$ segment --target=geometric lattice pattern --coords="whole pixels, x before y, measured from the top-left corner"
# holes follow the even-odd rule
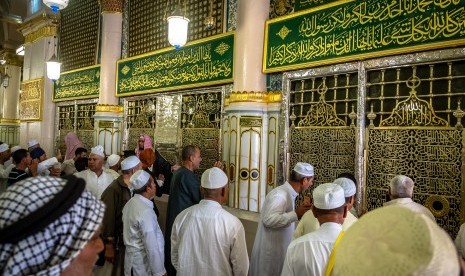
[[[219,142],[220,130],[216,128],[184,128],[182,131],[182,146],[193,145],[199,147],[201,151],[202,161],[199,169],[195,173],[200,176],[205,170],[212,167],[217,160],[221,160],[221,156],[219,154]]]
[[[149,135],[153,140],[154,134],[156,118],[156,97],[146,97],[140,98],[140,97],[135,99],[127,100],[126,121],[127,122],[126,126],[128,130],[128,140],[126,145],[126,149],[135,149],[137,146],[138,140],[141,134],[145,134]]]
[[[61,15],[60,26],[60,38],[57,46],[59,49],[59,58],[62,64],[62,72],[94,65],[96,62],[97,47],[98,45],[97,40],[99,32],[100,8],[97,0],[70,0],[67,8],[60,11]]]
[[[332,182],[339,174],[348,172],[353,173],[355,165],[355,128],[307,128],[309,127],[301,128],[290,128],[290,143],[289,147],[290,155],[290,159],[289,168],[293,168],[297,162],[306,162],[312,164],[315,170],[314,187],[322,183]],[[310,194],[313,189],[309,189],[307,193]],[[302,198],[300,197],[297,200],[299,203]]]
[[[147,0],[129,0],[129,15],[128,22],[129,28],[128,37],[128,56],[133,56],[153,51],[170,46],[168,42],[168,25],[166,18],[172,13],[178,2],[177,0],[163,0],[159,1]],[[206,0],[190,1],[182,0],[181,3],[183,12],[186,11],[186,17],[190,20],[188,28],[188,42],[222,33],[223,29],[223,20],[224,8],[222,0]],[[209,16],[210,12],[215,21],[212,30],[207,30],[204,26],[204,19]]]
[[[462,163],[461,154],[463,149],[462,140],[463,132],[455,129],[417,129],[413,128],[383,129],[374,128],[369,130],[368,145],[369,155],[367,167],[367,206],[369,210],[382,206],[388,199],[387,193],[389,180],[396,175],[400,174],[407,175],[415,181],[414,200],[430,209],[435,216],[439,224],[455,237],[460,225],[461,186],[462,178],[461,171]]]

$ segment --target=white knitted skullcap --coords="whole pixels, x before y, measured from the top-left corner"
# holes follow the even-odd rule
[[[92,148],[91,149],[91,154],[93,154],[103,157],[105,157],[104,150],[103,146],[99,145],[96,146]]]
[[[223,187],[227,185],[228,181],[228,179],[225,173],[220,169],[216,167],[211,167],[213,168],[208,169],[202,174],[201,181],[201,185],[203,188],[212,189],[218,189]]]
[[[22,148],[19,146],[13,146],[11,149],[11,153],[13,153],[17,150]]]
[[[356,192],[356,188],[355,183],[351,180],[347,178],[343,177],[342,177],[333,181],[333,183],[337,184],[343,188],[345,197],[349,197],[353,196]]]
[[[140,159],[135,156],[130,156],[126,158],[121,162],[121,169],[123,170],[127,170],[131,169],[135,167],[139,164],[140,164]]]
[[[116,165],[120,159],[120,156],[116,154],[111,154],[107,159],[108,164],[110,167]]]
[[[309,177],[314,176],[314,170],[313,166],[307,163],[299,162],[294,166],[293,170],[298,173],[304,176]]]
[[[316,208],[321,209],[328,210],[338,208],[344,205],[345,203],[344,191],[339,185],[332,183],[324,183],[326,184],[321,184],[314,189],[313,194],[313,203]]]
[[[139,170],[133,174],[130,179],[130,182],[134,190],[137,190],[145,186],[149,180],[150,178],[150,174],[143,170]]]
[[[406,208],[397,206],[387,206],[371,211],[359,219],[346,233],[335,251],[335,263],[332,276],[347,275],[420,275],[424,276],[435,275],[458,275],[460,271],[457,252],[451,239],[447,233],[428,217],[422,214],[416,213]]]
[[[2,153],[8,150],[9,148],[8,144],[4,143],[0,145],[0,153]]]
[[[28,141],[28,147],[32,147],[39,144],[40,143],[36,140],[34,139],[30,139],[32,140]]]

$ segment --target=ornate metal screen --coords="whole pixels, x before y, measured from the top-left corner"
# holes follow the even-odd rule
[[[57,103],[56,113],[57,129],[56,148],[61,150],[62,155],[66,152],[66,147],[64,141],[66,134],[70,132],[75,132],[79,138],[84,144],[88,150],[95,145],[94,117],[95,111],[95,107],[97,103],[97,99],[92,100],[87,100],[68,102]]]
[[[89,66],[96,64],[96,58],[98,42],[100,13],[100,8],[97,0],[81,0],[79,1],[70,1],[69,6],[61,11],[60,29],[59,57],[62,64],[62,71],[66,71]]]
[[[126,149],[134,149],[137,147],[138,139],[141,134],[148,134],[153,140],[156,120],[156,97],[145,97],[141,98],[132,99],[127,101],[126,115],[126,119],[128,132],[128,136],[127,140]]]
[[[173,11],[177,4],[178,0],[163,0],[159,1],[147,0],[129,0],[129,5],[126,5],[129,15],[125,24],[128,24],[128,56],[134,56],[170,46],[167,37],[168,24],[166,19]],[[222,0],[210,0],[188,1],[182,0],[183,7],[183,11],[186,10],[186,16],[190,19],[188,35],[188,41],[195,40],[222,33],[223,29],[223,18],[224,8]],[[215,19],[215,24],[211,30],[206,29],[203,23],[205,18],[210,15]]]
[[[221,160],[221,154],[219,150],[220,136],[221,109],[222,103],[222,96],[221,92],[209,92],[211,93],[195,94],[187,94],[182,96],[182,117],[181,121],[182,125],[182,146],[192,145],[197,146],[201,149],[202,159],[200,170],[197,172],[200,174],[205,170],[213,166],[216,160]]]
[[[341,172],[354,172],[355,148],[355,128],[357,92],[357,73],[346,73],[308,78],[291,81],[290,116],[289,168],[293,167],[297,162],[307,162],[312,164],[315,169],[314,187],[318,184],[333,181]],[[302,194],[297,201],[301,202]]]
[[[388,185],[391,178],[399,174],[407,175],[415,181],[414,200],[426,206],[435,216],[438,223],[454,236],[459,231],[462,201],[461,193],[463,183],[462,174],[463,150],[464,136],[460,119],[464,114],[459,107],[465,95],[465,60],[455,60],[454,61],[411,65],[411,66],[383,68],[367,71],[367,87],[368,149],[366,195],[366,203],[369,210],[380,206],[388,200]]]

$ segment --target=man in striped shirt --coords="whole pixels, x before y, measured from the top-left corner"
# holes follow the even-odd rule
[[[13,160],[16,165],[11,171],[8,177],[7,183],[7,187],[8,187],[19,181],[27,178],[33,176],[37,176],[37,171],[38,161],[31,158],[30,154],[27,150],[23,149],[19,149],[13,153]],[[27,168],[29,172],[25,172]]]

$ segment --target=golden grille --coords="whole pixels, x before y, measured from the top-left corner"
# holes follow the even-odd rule
[[[221,113],[221,92],[209,92],[211,93],[195,94],[187,94],[182,96],[182,146],[193,145],[198,146],[201,150],[202,158],[201,167],[197,173],[200,174],[207,169],[213,166],[216,160],[221,160],[219,149],[219,144]]]
[[[127,101],[127,109],[126,113],[127,119],[127,126],[129,135],[127,143],[127,149],[132,149],[136,148],[138,139],[141,134],[147,134],[153,139],[154,130],[156,126],[156,97],[145,97],[143,98],[139,98]]]
[[[129,18],[128,23],[129,27],[128,38],[128,56],[133,56],[153,51],[170,46],[167,37],[168,24],[165,18],[170,15],[177,4],[177,0],[162,0],[158,1],[148,0],[129,0]],[[210,0],[186,1],[186,15],[190,20],[189,24],[188,41],[200,39],[222,33],[223,19],[223,0]],[[210,15],[210,8],[212,8],[212,15],[215,19],[215,24],[212,30],[206,30],[203,24],[204,18]]]
[[[298,162],[307,162],[313,165],[315,169],[314,187],[321,183],[330,182],[336,178],[340,173],[353,172],[355,164],[355,128],[358,73],[346,73],[348,74],[321,76],[291,81],[290,108],[290,156],[289,165],[291,169]],[[297,199],[297,205],[301,202],[303,198],[301,194]],[[305,195],[311,193],[309,189]]]
[[[57,124],[57,131],[58,135],[56,143],[56,147],[61,150],[62,154],[66,152],[66,147],[64,141],[66,134],[70,132],[75,132],[80,139],[84,144],[88,150],[95,145],[94,136],[94,121],[95,107],[97,103],[97,99],[89,101],[81,101],[70,103],[66,103],[60,104],[57,108],[56,114],[58,123]]]
[[[454,237],[460,226],[460,207],[462,203],[461,193],[463,182],[462,175],[463,133],[460,120],[460,103],[465,97],[465,61],[460,60],[451,61],[367,70],[367,105],[368,147],[366,197],[366,203],[369,210],[382,206],[388,199],[388,185],[391,178],[399,174],[407,175],[415,181],[414,200],[430,209],[435,216],[438,223]]]
[[[62,63],[62,71],[66,71],[89,66],[94,65],[96,61],[99,27],[100,9],[97,1],[93,0],[71,0],[68,7],[60,12],[61,16],[60,27],[59,58]]]

